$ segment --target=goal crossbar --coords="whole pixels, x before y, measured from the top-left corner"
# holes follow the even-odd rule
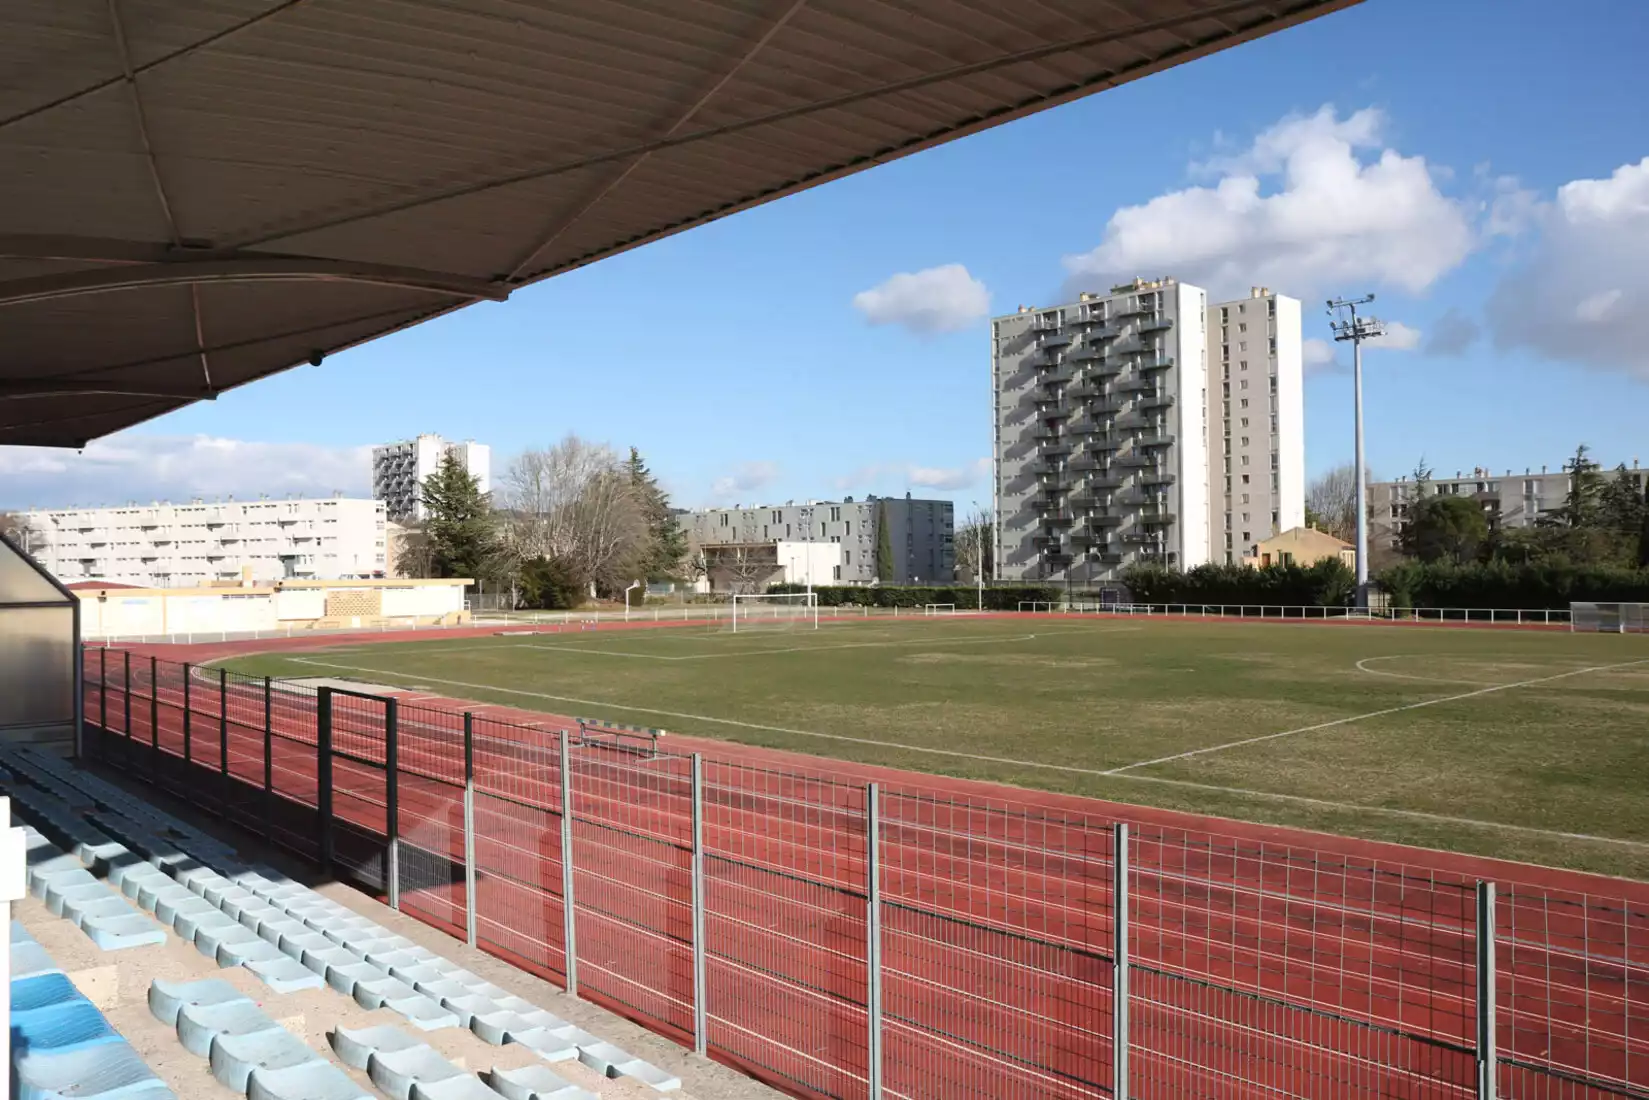
[[[760,628],[817,629],[819,624],[817,594],[813,592],[800,593],[732,594],[731,632]]]

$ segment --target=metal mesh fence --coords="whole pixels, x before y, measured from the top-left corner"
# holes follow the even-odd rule
[[[1256,1098],[1608,1100],[1649,1097],[1649,904],[1512,883],[1494,888],[1415,863],[1392,863],[1191,830],[1136,826],[1122,844],[1113,819],[993,799],[943,797],[659,751],[651,741],[596,740],[354,692],[262,680],[107,650],[86,660],[87,749],[110,764],[252,828],[437,927],[800,1095],[848,1098]]]

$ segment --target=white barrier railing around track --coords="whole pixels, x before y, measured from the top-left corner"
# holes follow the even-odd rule
[[[1303,605],[1235,604],[1115,604],[1075,601],[1060,605],[1060,610],[1069,613],[1097,613],[1135,616],[1330,621],[1364,621],[1397,625],[1452,623],[1484,625],[1527,625],[1568,626],[1571,622],[1569,609],[1417,608],[1364,609]]]

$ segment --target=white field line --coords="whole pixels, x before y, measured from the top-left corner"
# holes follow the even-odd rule
[[[1454,818],[1422,812],[1324,801],[1311,798],[1235,788],[1223,788],[1108,770],[962,752],[897,742],[768,725],[695,714],[613,703],[434,677],[420,677],[434,682],[473,690],[488,691],[591,707],[615,709],[761,731],[780,733],[917,753],[1106,778],[1189,786],[1230,793],[1425,820],[1456,823],[1492,830],[1503,830],[1564,839],[1578,839],[1643,848],[1649,843],[1465,818]],[[297,662],[329,668],[365,672],[391,678],[419,678],[372,668],[332,663],[305,658],[293,658]],[[1649,663],[1648,659],[1602,668]],[[1572,675],[1594,669],[1583,669],[1562,675]]]
[[[1413,655],[1387,655],[1364,658],[1356,662],[1355,666],[1359,671],[1377,676],[1435,683],[1465,684],[1479,686],[1501,686],[1497,683],[1459,679],[1424,676],[1390,671],[1368,667],[1369,662],[1419,658],[1436,655]]]
[[[1585,667],[1547,676],[1479,688],[1472,691],[1411,703],[1270,734],[1247,738],[1128,764],[1101,773],[1114,776],[1137,769],[1181,760],[1336,727],[1370,719],[1477,697],[1497,692],[1551,682],[1589,673],[1607,671],[1649,663],[1648,658],[1607,665]]]

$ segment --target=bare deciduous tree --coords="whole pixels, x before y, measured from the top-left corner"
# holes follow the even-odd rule
[[[1356,523],[1356,478],[1353,464],[1346,463],[1329,470],[1308,484],[1305,496],[1305,505],[1308,521],[1327,533],[1348,542],[1354,540]],[[1367,476],[1369,481],[1376,480],[1370,472]]]
[[[602,589],[622,588],[645,557],[649,535],[646,513],[617,454],[607,446],[588,443],[571,434],[550,449],[526,451],[512,462],[502,478],[501,504],[505,512],[500,536],[505,553],[518,563],[543,558],[562,561],[588,583]]]
[[[0,512],[0,533],[25,552],[32,555],[42,548],[45,539],[33,528],[22,513]]]
[[[989,579],[994,575],[994,526],[991,514],[983,511],[976,511],[954,532],[955,561],[958,578],[973,580],[978,576],[981,559],[984,578]]]

